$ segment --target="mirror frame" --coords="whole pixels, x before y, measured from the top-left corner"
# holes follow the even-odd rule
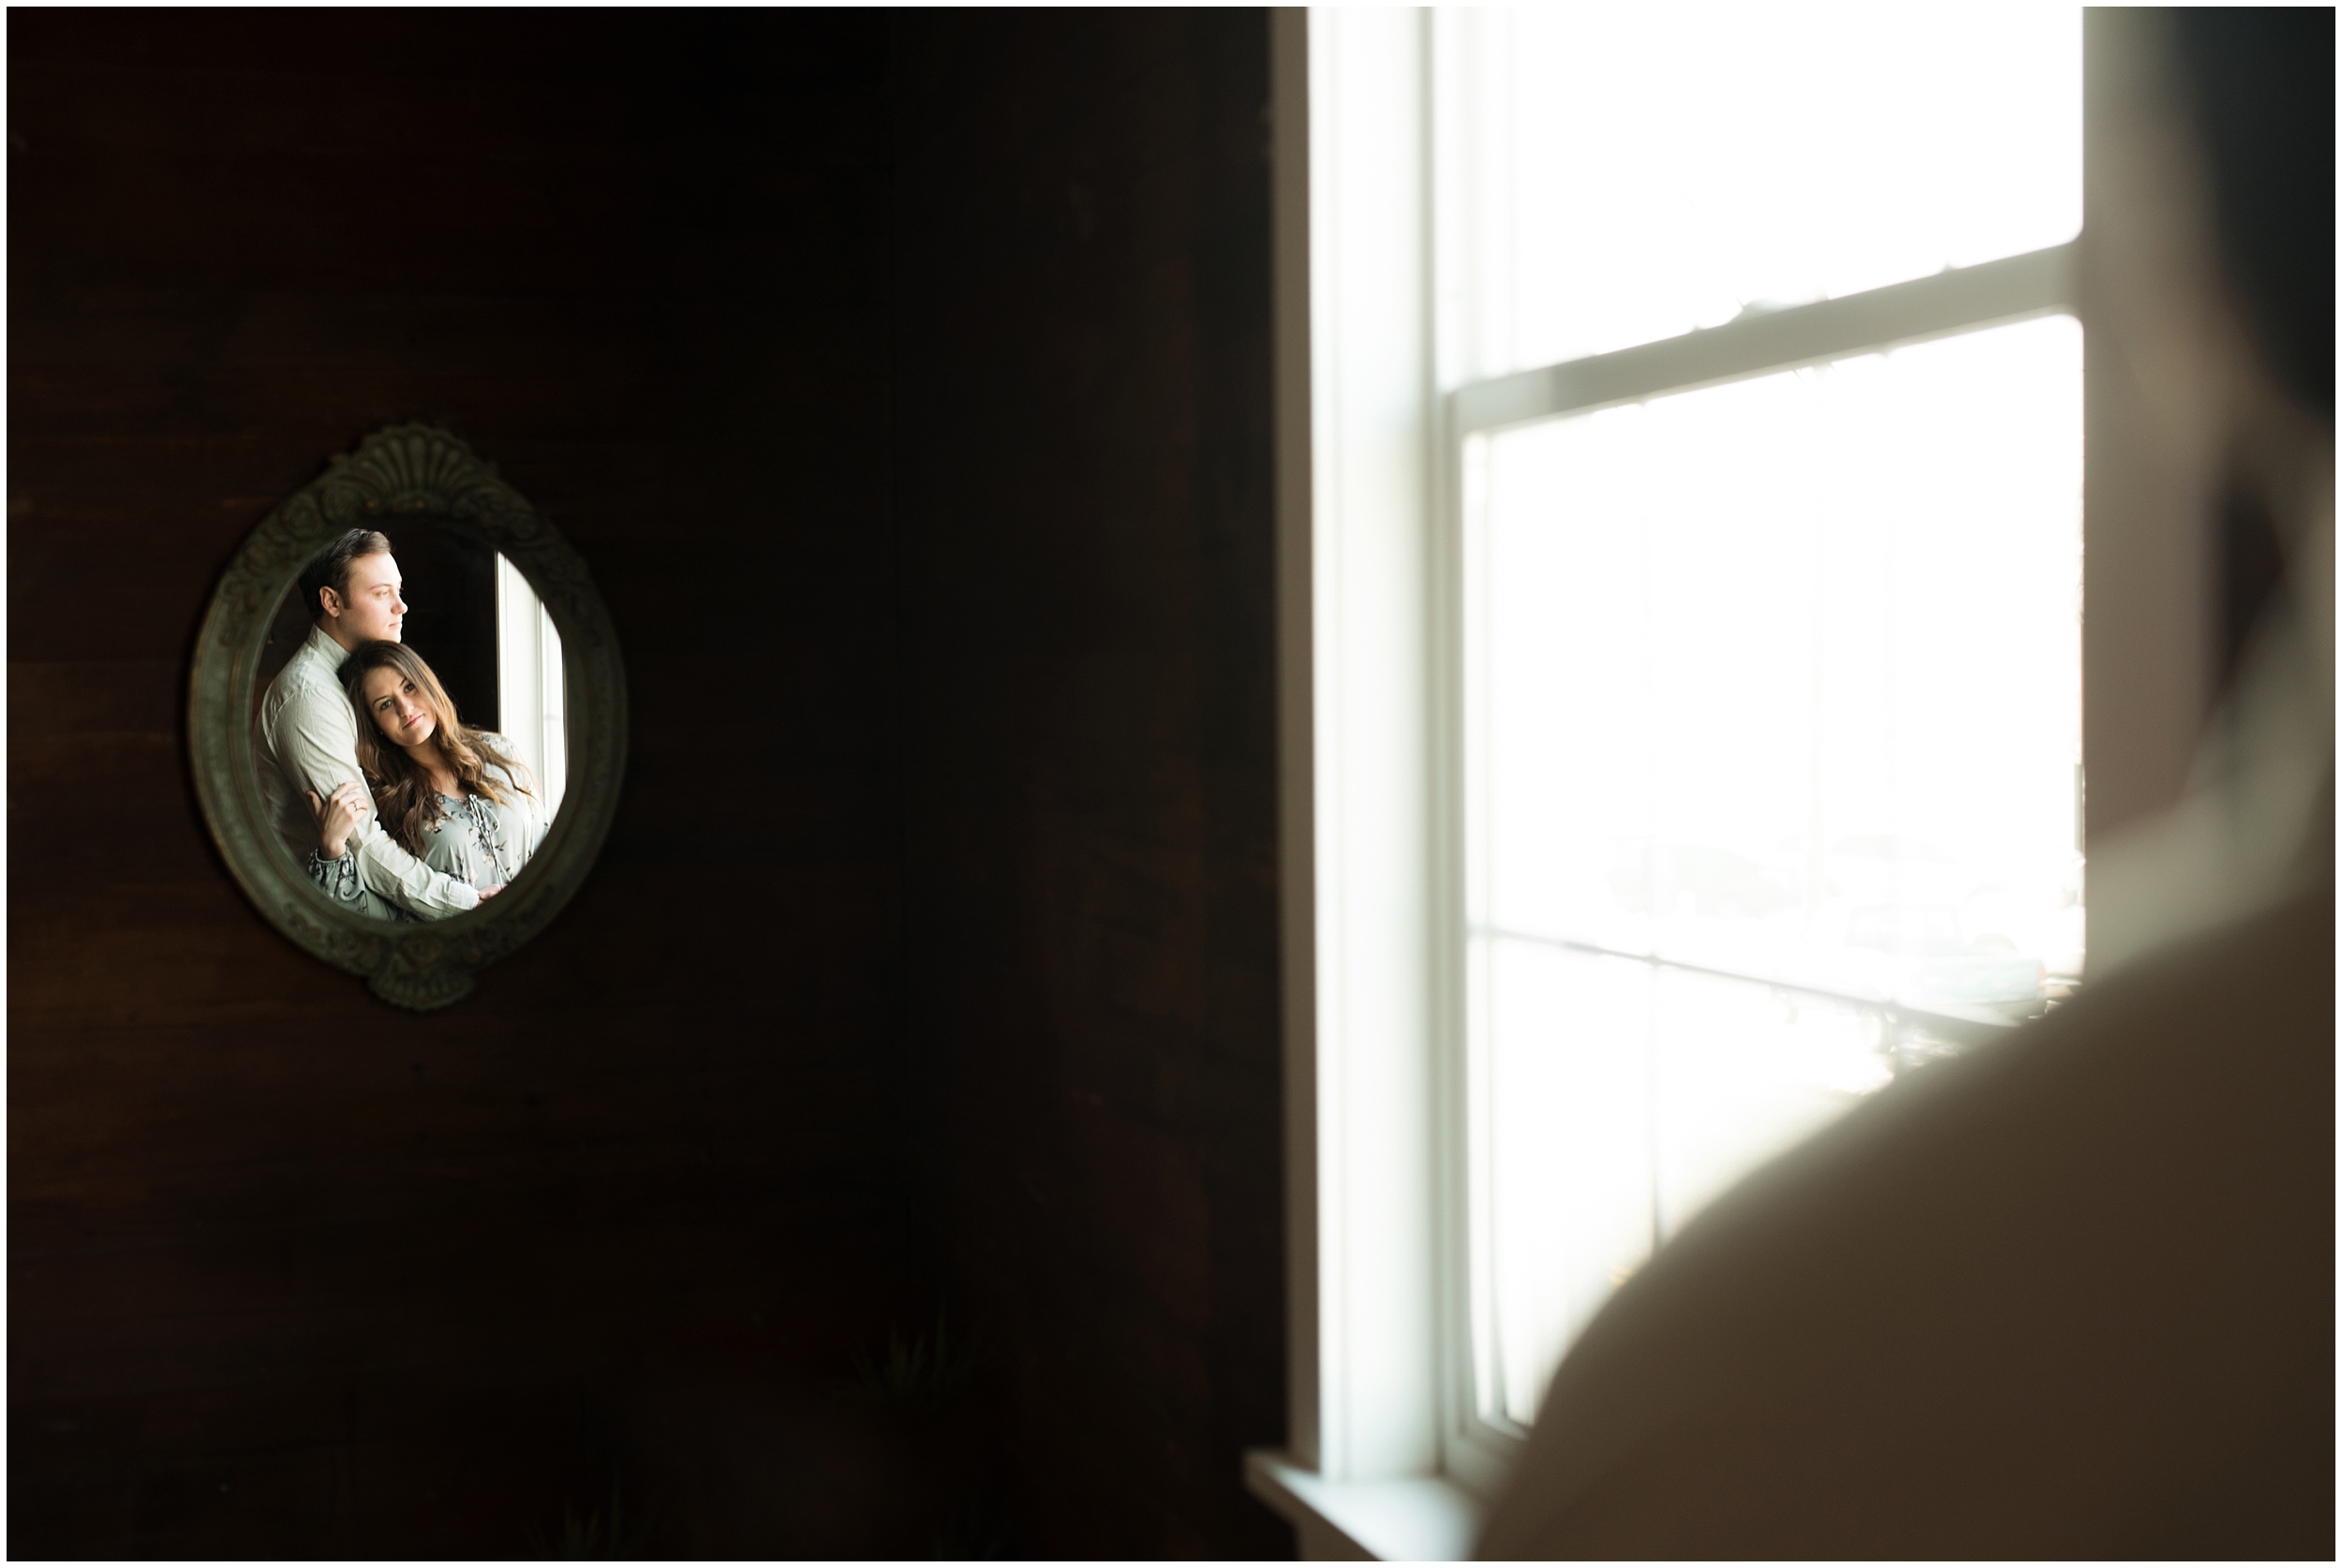
[[[189,682],[188,743],[195,785],[207,824],[230,872],[265,917],[302,948],[332,965],[365,977],[378,997],[417,1011],[445,1007],[472,991],[475,972],[534,938],[568,902],[591,870],[615,816],[628,750],[625,678],[615,629],[586,567],[556,529],[459,438],[436,427],[406,423],[376,432],[260,519],[218,582],[198,636]],[[539,594],[562,641],[570,758],[564,799],[543,843],[511,885],[469,912],[435,922],[392,924],[353,914],[315,887],[267,819],[249,738],[255,675],[273,618],[304,567],[329,540],[354,526],[391,528],[408,517],[452,525],[510,558]]]

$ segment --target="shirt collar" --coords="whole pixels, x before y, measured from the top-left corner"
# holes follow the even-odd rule
[[[314,627],[296,656],[309,656],[320,661],[325,674],[330,678],[337,677],[339,666],[348,656],[338,643],[330,636],[320,621]]]

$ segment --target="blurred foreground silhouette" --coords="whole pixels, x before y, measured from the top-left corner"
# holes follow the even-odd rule
[[[2334,1549],[2333,11],[2139,12],[2093,22],[2094,67],[2120,78],[2085,227],[2087,328],[2138,386],[2144,422],[2132,449],[2196,466],[2219,635],[2206,686],[2217,695],[2189,795],[2165,816],[2092,844],[2089,981],[2075,1002],[2005,1043],[1912,1075],[1712,1206],[1616,1295],[1562,1364],[1480,1555],[1539,1558],[2332,1558]]]

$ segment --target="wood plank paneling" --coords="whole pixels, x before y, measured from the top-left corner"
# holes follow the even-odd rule
[[[51,13],[10,17],[10,1551],[32,1556],[515,1556],[622,1484],[678,1553],[852,1553],[895,1543],[882,1478],[898,1439],[835,1392],[853,1354],[924,1309],[931,1287],[910,1252],[897,1070],[900,913],[884,345],[884,32],[875,21],[768,16],[662,24],[476,14]],[[244,902],[211,849],[189,790],[180,730],[187,654],[214,579],[258,516],[372,427],[411,418],[444,420],[565,526],[601,581],[628,654],[637,751],[605,865],[556,926],[448,1014],[406,1015],[289,947]],[[839,1474],[814,1496],[781,1466],[818,1450]]]
[[[1239,1489],[1238,1453],[1282,1435],[1268,459],[1267,29],[1258,14],[1254,12],[20,11],[10,14],[10,1550],[19,1556],[526,1556],[620,1487],[653,1551],[706,1556],[1280,1556],[1291,1536]],[[257,519],[367,430],[415,418],[448,423],[556,521],[595,570],[628,655],[632,731],[625,800],[597,874],[551,929],[445,1014],[406,1015],[276,939],[227,878],[196,810],[180,735],[188,655],[213,581]],[[853,1360],[933,1324],[938,1302],[989,1346],[956,1403],[910,1412],[867,1397]]]
[[[1241,1448],[1283,1438],[1274,850],[1266,23],[1257,12],[941,13],[898,22],[897,483],[903,537],[913,1041],[933,1054],[943,1240],[961,1293],[1001,1326],[1006,1349],[992,1393],[1036,1554],[1089,1558],[1289,1555],[1292,1535],[1238,1485]]]

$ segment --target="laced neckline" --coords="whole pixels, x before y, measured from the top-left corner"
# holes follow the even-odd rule
[[[501,816],[482,796],[467,794],[463,796],[441,796],[442,801],[453,801],[455,807],[450,817],[460,817],[470,824],[474,844],[488,857],[495,880],[510,881],[514,872],[507,868],[505,863],[510,845]]]

